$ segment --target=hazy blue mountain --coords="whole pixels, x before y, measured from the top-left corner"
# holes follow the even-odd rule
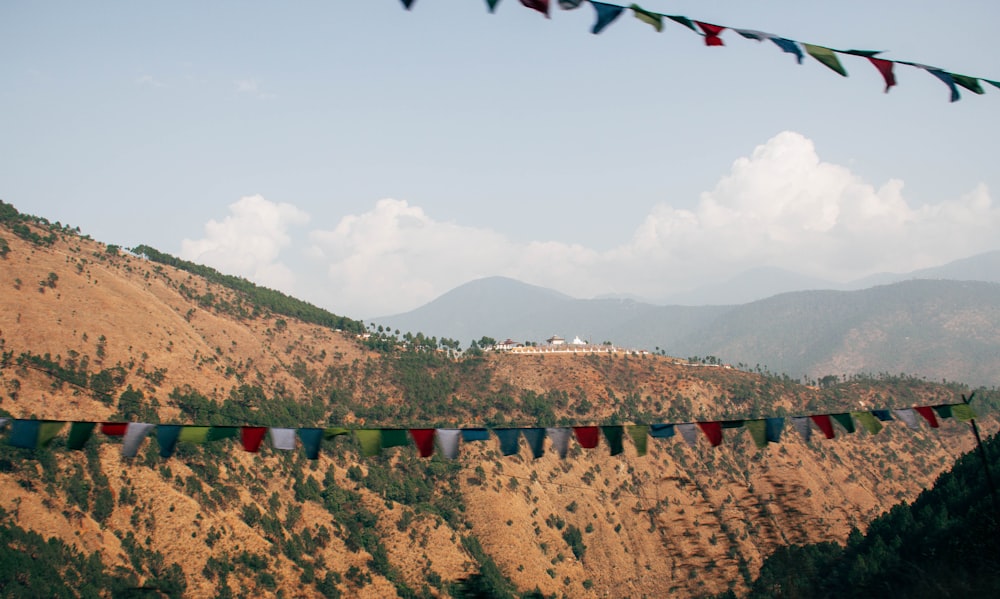
[[[544,288],[501,277],[490,277],[469,282],[410,312],[367,320],[396,330],[457,339],[465,346],[472,340],[487,336],[500,340],[530,341],[541,342],[555,334],[571,340],[576,336],[594,343],[609,341],[619,345],[646,348],[663,347],[703,327],[730,308],[723,306],[694,307],[674,306],[659,306],[627,299],[578,299]]]
[[[626,299],[579,299],[507,278],[493,277],[467,283],[411,312],[371,320],[392,329],[456,339],[464,346],[485,335],[500,340],[542,342],[555,333],[569,340],[576,336],[594,343],[609,341],[619,346],[654,351],[658,348],[675,357],[715,356],[729,363],[765,367],[774,372],[817,378],[830,374],[876,373],[915,374],[934,380],[947,379],[978,385],[1000,385],[1000,283],[941,280],[910,280],[857,291],[824,290],[791,292],[736,306],[662,306]],[[968,262],[949,265],[954,271],[937,269],[934,273],[974,272],[996,256],[981,256]]]
[[[846,287],[852,289],[861,289],[901,281],[915,279],[940,279],[972,281],[1000,282],[1000,250],[997,250],[953,261],[944,265],[922,269],[907,273],[879,273],[853,281]]]
[[[687,305],[729,305],[746,303],[773,296],[782,293],[811,289],[840,289],[840,284],[775,267],[760,267],[743,272],[723,282],[702,286],[692,290],[671,295],[661,303]]]
[[[676,344],[681,355],[715,355],[728,362],[765,366],[775,372],[817,378],[825,375],[861,372],[922,375],[931,380],[950,379],[977,385],[1000,385],[1000,284],[974,281],[913,280],[857,291],[809,291],[784,294],[734,308]]]

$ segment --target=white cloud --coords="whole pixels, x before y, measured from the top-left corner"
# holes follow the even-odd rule
[[[754,150],[751,156],[738,159],[713,190],[703,194],[695,211],[679,211],[666,206],[656,206],[624,251],[637,251],[672,264],[676,270],[692,274],[731,273],[758,265],[777,266],[820,277],[845,280],[881,271],[909,271],[996,248],[1000,224],[1000,210],[993,206],[987,189],[982,185],[964,197],[935,204],[913,207],[904,200],[902,181],[891,180],[877,189],[842,166],[821,162],[811,141],[796,132],[783,132]],[[695,270],[690,262],[696,258],[702,268]]]
[[[165,87],[165,84],[152,76],[152,75],[147,74],[139,77],[135,79],[135,83],[141,86],[159,88]]]
[[[891,180],[877,188],[855,176],[846,167],[821,162],[811,141],[799,134],[785,131],[734,162],[729,172],[689,210],[662,204],[654,206],[629,240],[606,252],[579,245],[547,241],[517,242],[496,231],[436,220],[403,200],[383,199],[368,213],[344,216],[332,229],[312,229],[302,253],[310,259],[294,268],[300,274],[314,267],[324,275],[299,281],[300,296],[336,312],[358,318],[389,314],[412,309],[471,279],[501,274],[582,297],[611,293],[629,293],[656,298],[728,277],[755,266],[776,266],[819,277],[844,281],[882,271],[909,271],[997,248],[1000,237],[1000,209],[994,205],[984,185],[962,197],[917,207],[906,202],[901,181]],[[288,204],[273,204],[256,195],[234,204],[225,221],[208,223],[205,240],[184,242],[184,256],[293,292],[277,281],[291,278],[291,272],[277,260],[279,251],[290,244],[287,227],[306,223],[306,215]]]
[[[260,83],[255,79],[240,79],[233,82],[236,90],[238,93],[250,95],[262,99],[272,99],[276,96],[274,94],[262,91]]]
[[[296,277],[292,270],[278,259],[283,249],[291,245],[292,241],[289,231],[290,227],[305,225],[309,220],[309,215],[290,204],[271,202],[258,195],[244,197],[229,206],[230,215],[221,221],[211,220],[205,225],[205,237],[198,240],[183,239],[180,254],[182,258],[207,265],[229,274],[245,277],[261,285],[291,292],[295,290]]]

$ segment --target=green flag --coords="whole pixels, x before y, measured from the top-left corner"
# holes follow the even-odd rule
[[[855,433],[855,426],[852,418],[850,413],[842,413],[840,414],[830,414],[831,418],[838,422],[845,430],[848,433]]]
[[[82,450],[85,444],[89,439],[96,423],[92,422],[72,422],[67,445],[70,450]]]
[[[852,412],[853,417],[856,418],[863,428],[873,435],[879,433],[883,427],[880,421],[870,412]]]
[[[208,432],[205,440],[209,442],[223,439],[234,438],[238,436],[240,430],[238,427],[228,426],[212,426]]]
[[[747,420],[744,424],[747,429],[750,433],[753,440],[757,448],[765,448],[768,443],[766,429],[766,421],[761,419],[762,420]]]
[[[964,422],[972,420],[977,417],[971,406],[967,404],[956,404],[952,406],[952,415],[957,419]]]
[[[207,426],[184,426],[181,430],[178,440],[184,442],[203,444],[208,441],[209,431],[211,427]]]
[[[324,429],[323,438],[327,440],[332,439],[338,436],[350,434],[350,430],[346,428],[340,427],[328,427]]]
[[[378,429],[359,429],[354,431],[354,435],[361,445],[362,455],[366,457],[370,457],[379,455],[381,450],[381,439],[382,431]]]
[[[624,431],[622,426],[618,425],[609,425],[605,426],[600,426],[601,430],[605,437],[610,449],[610,455],[617,455],[623,453],[623,435]]]
[[[937,413],[937,417],[944,419],[948,418],[953,417],[952,406],[947,404],[945,405],[933,406],[933,410]]]
[[[66,422],[58,421],[44,421],[40,423],[38,434],[38,447],[46,447],[62,429]]]
[[[654,27],[659,32],[661,32],[663,28],[663,23],[662,19],[663,15],[646,10],[633,3],[630,7],[636,18]]]
[[[847,77],[847,73],[837,57],[835,51],[825,47],[809,44],[803,42],[802,45],[805,49],[807,53],[815,59],[842,76]]]
[[[977,78],[951,73],[951,75],[955,83],[977,94],[983,94],[984,92]]]
[[[381,433],[380,444],[381,448],[387,448],[405,446],[409,445],[410,440],[406,429],[382,429]]]
[[[632,439],[636,447],[637,455],[642,456],[646,455],[647,451],[647,446],[649,427],[648,425],[628,425],[627,430],[629,435]]]
[[[670,19],[688,28],[697,33],[700,33],[691,20],[684,16],[674,15],[665,15]]]

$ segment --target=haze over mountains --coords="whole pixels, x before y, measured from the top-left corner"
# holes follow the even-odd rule
[[[687,293],[689,299],[701,298],[705,305],[655,304],[629,299],[576,299],[552,290],[501,277],[492,277],[469,282],[410,312],[371,320],[389,328],[467,341],[483,337],[540,342],[554,334],[599,343],[609,341],[619,346],[657,351],[681,357],[713,355],[728,363],[762,367],[798,378],[885,372],[910,374],[988,386],[1000,384],[1000,252],[989,252],[938,267],[906,273],[884,273],[839,286],[774,268],[751,271],[720,285]],[[750,298],[725,304],[723,297]],[[802,290],[826,284],[825,290]]]

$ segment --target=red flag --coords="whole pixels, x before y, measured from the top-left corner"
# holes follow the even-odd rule
[[[241,428],[241,439],[244,451],[257,453],[267,431],[267,427],[256,427],[246,426]]]
[[[868,60],[875,66],[882,75],[886,83],[885,92],[887,94],[892,86],[896,85],[896,81],[893,70],[894,62],[869,56],[868,55]]]
[[[100,429],[102,433],[108,436],[124,436],[127,429],[127,423],[105,422],[101,424]]]
[[[600,430],[598,426],[582,426],[580,427],[573,427],[574,433],[581,446],[588,449],[596,448],[598,446]]]
[[[434,449],[434,443],[435,429],[410,429],[409,431],[418,450],[420,457],[427,458],[432,456]]]
[[[835,433],[833,428],[832,421],[829,415],[814,415],[809,417],[813,420],[825,435],[827,439],[831,439],[835,438]]]
[[[723,46],[724,43],[720,36],[721,32],[726,29],[726,27],[705,23],[698,21],[693,21],[703,30],[705,37],[705,44],[708,46]]]
[[[521,4],[528,8],[538,11],[545,15],[549,19],[549,0],[520,0]]]
[[[928,421],[929,425],[933,428],[938,428],[939,424],[932,408],[927,406],[921,407],[915,407],[914,410],[918,412],[922,417]]]
[[[716,447],[720,445],[722,441],[722,431],[720,422],[697,422],[697,424],[709,440],[712,447]]]

